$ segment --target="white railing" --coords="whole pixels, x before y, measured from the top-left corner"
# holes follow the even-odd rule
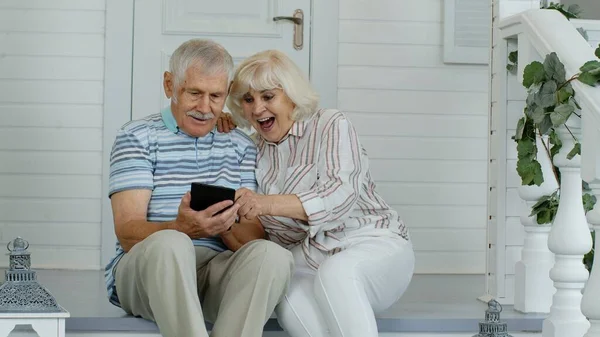
[[[588,213],[589,222],[600,232],[600,150],[600,87],[591,87],[577,81],[572,81],[580,107],[582,118],[573,115],[567,122],[568,128],[562,127],[557,130],[564,146],[554,158],[554,163],[561,171],[560,203],[550,231],[546,247],[555,255],[550,271],[538,268],[538,278],[550,277],[556,290],[552,297],[548,318],[543,323],[543,337],[600,337],[600,258],[596,257],[596,265],[590,276],[582,263],[583,256],[590,250],[592,240],[582,202],[581,178],[590,183],[599,200],[595,209]],[[582,21],[570,22],[559,12],[552,10],[531,10],[507,18],[500,22],[498,45],[494,54],[496,70],[505,70],[508,54],[508,40],[518,40],[518,78],[521,83],[524,67],[534,61],[543,61],[546,55],[555,52],[565,67],[567,78],[579,72],[579,68],[586,62],[595,59],[594,50],[573,26],[589,27],[593,22]],[[541,252],[539,239],[525,240],[524,259],[534,258]],[[574,145],[572,133],[581,140],[582,154],[569,160],[566,155]],[[503,76],[504,81],[493,81],[492,91],[504,91],[509,84]],[[531,203],[533,194],[524,193]],[[531,221],[524,218],[524,226]],[[515,297],[515,305],[520,301]],[[530,261],[526,261],[524,270]]]

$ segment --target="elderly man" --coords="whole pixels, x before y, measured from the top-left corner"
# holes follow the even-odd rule
[[[287,290],[293,267],[291,253],[264,238],[264,231],[257,219],[253,222],[243,218],[236,222],[238,205],[225,201],[198,212],[190,208],[190,182],[200,182],[237,189],[243,187],[255,190],[257,185],[254,172],[257,152],[253,142],[238,129],[224,134],[215,129],[224,105],[233,68],[232,58],[223,47],[209,40],[190,40],[181,45],[173,54],[170,61],[170,71],[164,73],[164,91],[172,103],[159,113],[126,124],[119,131],[112,150],[110,169],[110,196],[117,239],[117,256],[106,266],[106,279],[110,302],[121,307],[127,312],[156,322],[162,335],[170,337],[208,336],[204,319],[214,323],[211,335],[216,337],[261,336],[264,325]]]

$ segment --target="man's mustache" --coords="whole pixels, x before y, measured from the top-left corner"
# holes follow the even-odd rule
[[[215,117],[213,113],[203,113],[196,111],[189,111],[185,114],[188,116],[192,116],[191,117],[202,120],[209,120],[214,118]]]

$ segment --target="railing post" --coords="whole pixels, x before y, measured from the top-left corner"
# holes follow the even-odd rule
[[[583,314],[588,318],[591,324],[590,328],[584,337],[600,337],[600,258],[598,254],[594,254],[593,267],[585,287],[581,306]],[[600,202],[597,202],[592,210],[587,213],[587,218],[596,233],[600,232]],[[589,184],[598,201],[600,199],[600,183]],[[599,242],[600,238],[596,235],[595,248],[595,253],[597,253],[600,246]]]
[[[566,156],[574,146],[574,137],[580,139],[581,129],[581,119],[572,115],[564,126],[557,129],[557,133],[562,141],[563,145],[560,151],[554,158],[555,164],[561,172],[560,202],[549,237],[548,247],[555,255],[555,263],[550,272],[550,277],[554,282],[556,290],[548,318],[543,321],[542,337],[583,337],[591,325],[581,311],[582,290],[589,275],[582,262],[583,257],[592,248],[592,241],[582,201],[582,182],[580,165],[581,159],[579,155],[569,160]]]
[[[548,239],[551,228],[550,224],[538,225],[536,216],[530,216],[533,205],[541,198],[546,195],[550,195],[558,189],[558,184],[553,173],[553,167],[549,157],[545,154],[543,142],[547,141],[547,136],[543,139],[538,136],[536,140],[538,151],[538,161],[541,165],[544,181],[540,186],[519,186],[519,196],[526,201],[527,206],[520,219],[525,231],[525,238],[520,261],[515,264],[515,280],[514,309],[526,313],[549,313],[552,302],[552,297],[555,291],[552,281],[549,277],[549,272],[554,264],[554,254],[548,249]]]

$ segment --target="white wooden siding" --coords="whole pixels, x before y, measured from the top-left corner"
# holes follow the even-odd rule
[[[102,117],[104,58],[104,36],[105,0],[32,0],[20,2],[0,0],[0,105],[0,202],[0,245],[21,235],[32,244],[33,264],[36,268],[100,269],[100,227],[102,148]],[[7,259],[0,259],[0,266],[6,266]]]
[[[417,252],[417,273],[481,273],[485,272],[488,93],[488,72],[486,66],[445,65],[442,61],[442,0],[411,1],[410,7],[392,0],[348,0],[340,3],[338,107],[346,111],[356,126],[370,155],[373,174],[385,199],[399,211],[411,230]],[[0,0],[0,89],[0,210],[0,243],[5,243],[17,235],[25,236],[34,245],[34,267],[99,268],[101,206],[102,128],[105,0],[31,0],[23,2]]]
[[[410,5],[391,0],[366,1],[362,0],[347,0],[340,2],[339,79],[338,107],[345,111],[357,129],[371,160],[372,173],[384,198],[399,212],[410,228],[417,255],[416,272],[421,273],[485,273],[488,95],[488,71],[486,66],[448,65],[443,64],[442,33],[442,0],[411,1]]]

